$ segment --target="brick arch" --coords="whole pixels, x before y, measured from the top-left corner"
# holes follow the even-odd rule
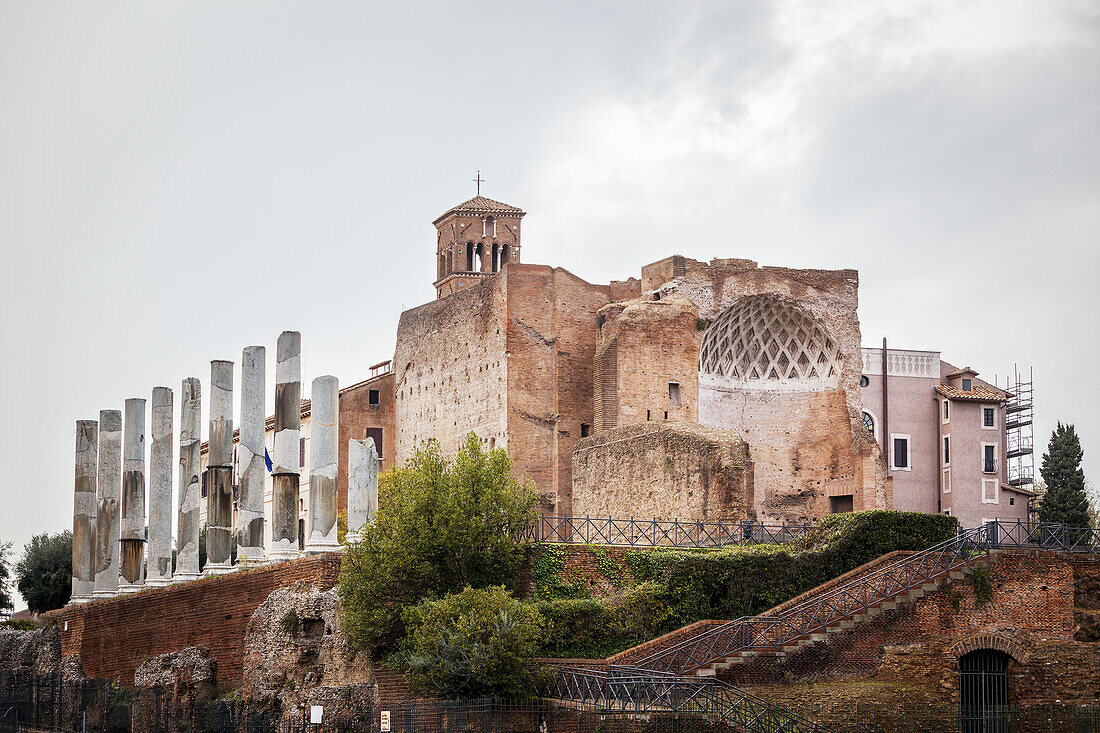
[[[1012,640],[996,634],[982,634],[962,640],[951,646],[949,650],[952,656],[952,665],[956,670],[959,665],[959,658],[971,652],[982,649],[991,649],[1005,653],[1021,664],[1027,664],[1029,653]]]

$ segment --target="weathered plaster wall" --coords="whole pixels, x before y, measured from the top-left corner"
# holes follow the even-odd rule
[[[690,520],[740,519],[752,516],[752,467],[745,442],[734,433],[702,427],[694,423],[654,422],[619,427],[580,441],[573,453],[573,493],[574,513],[581,516],[616,517],[632,516]]]

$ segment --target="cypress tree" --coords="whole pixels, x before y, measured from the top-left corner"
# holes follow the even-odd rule
[[[1050,439],[1047,452],[1043,455],[1040,473],[1047,487],[1039,508],[1039,521],[1044,522],[1061,522],[1073,527],[1089,527],[1088,502],[1084,482],[1084,475],[1081,463],[1083,452],[1073,424],[1065,425],[1059,422]]]

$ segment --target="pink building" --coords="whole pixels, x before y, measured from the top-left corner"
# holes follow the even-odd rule
[[[864,423],[882,447],[893,486],[893,505],[896,510],[947,513],[958,517],[964,527],[973,527],[991,519],[1026,520],[1032,491],[1007,483],[1007,454],[1006,405],[1013,395],[983,380],[970,367],[959,369],[941,359],[939,352],[887,349],[884,360],[882,348],[864,348],[861,385]]]

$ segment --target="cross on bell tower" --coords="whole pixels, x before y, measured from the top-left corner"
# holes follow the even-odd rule
[[[476,192],[479,197],[480,195],[480,184],[486,181],[480,177],[480,171],[477,171],[476,177],[472,180],[476,183]]]

